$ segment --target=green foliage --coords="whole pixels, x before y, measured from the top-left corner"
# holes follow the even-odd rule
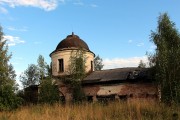
[[[86,61],[86,57],[83,50],[74,50],[76,51],[72,51],[71,54],[71,55],[69,59],[68,71],[67,71],[70,76],[70,78],[76,81],[79,81],[83,79],[85,75],[86,66],[85,65]]]
[[[0,83],[1,87],[3,85],[9,84],[13,85],[14,82],[11,80],[11,77],[15,77],[14,76],[10,76],[13,74],[9,73],[9,69],[13,68],[11,67],[13,66],[8,64],[8,63],[11,57],[11,55],[8,55],[8,45],[7,47],[6,42],[3,37],[4,33],[3,35],[2,27],[0,25]],[[15,75],[14,73],[13,75]]]
[[[75,103],[79,103],[83,102],[86,98],[86,97],[82,89],[82,87],[81,82],[74,82],[73,86],[72,87],[72,93],[73,101],[71,102]]]
[[[28,67],[20,76],[20,80],[22,83],[25,89],[26,86],[27,87],[28,87],[32,85],[38,85],[41,81],[42,80],[47,77],[51,75],[50,70],[50,68],[45,61],[43,56],[41,55],[40,54],[37,60],[38,65],[37,63],[37,65],[33,64],[28,65]]]
[[[43,80],[40,86],[39,101],[41,103],[45,103],[52,104],[60,101],[59,95],[59,91],[58,87],[54,82],[53,84],[52,78],[47,78]]]
[[[103,61],[102,58],[101,59],[99,55],[97,55],[94,60],[94,66],[95,70],[102,70],[103,66],[104,66],[102,62]]]
[[[5,110],[11,110],[19,107],[22,103],[22,99],[19,97],[18,97],[14,94],[14,90],[12,86],[10,85],[6,85],[2,87],[1,86],[0,93],[0,111]]]
[[[86,61],[86,57],[84,53],[86,51],[80,50],[75,50],[77,51],[72,51],[71,54],[69,61],[69,68],[68,72],[69,74],[65,79],[64,77],[63,81],[66,85],[70,85],[72,92],[73,102],[78,103],[83,101],[85,97],[84,93],[83,92],[81,84],[81,80],[85,77],[86,73],[86,67],[85,65]]]
[[[156,70],[156,79],[157,79],[160,86],[161,92],[161,98],[163,102],[168,103],[179,103],[180,101],[180,55],[180,35],[178,31],[175,27],[175,23],[172,22],[167,14],[168,13],[164,13],[159,16],[158,23],[157,31],[151,33],[151,37],[152,41],[157,47],[156,51],[154,55],[155,64]]]
[[[38,65],[37,66],[38,68],[38,72],[40,80],[43,80],[46,76],[47,78],[48,72],[49,67],[45,61],[43,56],[41,55],[40,54],[37,60]]]
[[[15,95],[14,91],[15,91],[16,86],[15,85],[15,79],[16,75],[12,65],[8,63],[11,57],[11,55],[8,55],[8,46],[6,44],[6,40],[4,40],[3,35],[2,27],[0,25],[0,111],[5,110],[11,110],[18,107],[21,103],[21,99]]]
[[[46,90],[51,90],[48,92],[50,92],[54,95],[51,87],[53,87],[54,86],[49,84],[51,83],[45,81],[51,81],[51,79],[47,77],[51,77],[51,70],[50,66],[46,63],[43,56],[41,55],[40,54],[37,60],[37,65],[33,64],[30,64],[28,67],[20,77],[20,81],[21,81],[24,87],[24,92],[19,94],[25,101],[23,101],[27,104],[32,103],[37,103],[38,101],[38,92],[39,86],[42,86],[43,88],[40,95],[41,97],[41,102],[46,102],[47,104],[48,100],[50,104],[54,100],[50,100],[52,99],[47,97],[49,96],[45,90],[44,86],[45,86],[49,89]],[[48,95],[48,96],[44,96],[44,95]],[[46,97],[46,99],[43,98]],[[53,97],[51,98],[55,99]],[[56,92],[55,90],[54,92]]]
[[[22,83],[24,87],[24,88],[28,87],[32,85],[38,85],[39,83],[39,76],[37,66],[34,64],[30,64],[29,66],[28,64],[28,68],[24,71],[24,73],[20,75],[20,80]]]
[[[46,66],[47,71],[47,75],[48,77],[52,77],[52,63],[49,63],[51,64]]]

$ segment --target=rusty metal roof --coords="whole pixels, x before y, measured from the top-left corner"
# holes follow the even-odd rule
[[[50,57],[52,53],[62,50],[67,49],[83,49],[91,52],[87,44],[86,45],[86,41],[85,43],[82,39],[81,40],[79,36],[75,35],[74,35],[73,31],[71,35],[69,35],[58,44],[56,48],[50,55]]]
[[[56,50],[67,48],[71,48],[72,47],[84,49],[89,50],[89,48],[87,44],[81,39],[80,40],[79,36],[75,35],[74,34],[73,32],[72,35],[68,35],[65,39],[60,42],[56,48]]]
[[[121,68],[105,70],[97,71],[92,72],[92,73],[85,78],[84,78],[82,82],[85,83],[104,82],[113,81],[122,81],[131,80],[142,79],[146,79],[144,80],[150,79],[149,74],[149,69],[147,68],[138,68],[132,67],[130,68]]]

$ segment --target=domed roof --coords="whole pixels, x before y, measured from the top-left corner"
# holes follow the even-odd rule
[[[56,50],[56,51],[61,50],[67,48],[77,48],[84,49],[89,51],[89,47],[88,46],[83,40],[78,37],[80,36],[74,35],[74,33],[71,34],[73,35],[69,35],[57,45]]]
[[[83,49],[88,51],[91,52],[87,44],[83,40],[78,37],[80,36],[74,35],[73,31],[71,35],[69,35],[58,44],[56,48],[50,55],[50,57],[52,53],[66,49]],[[93,51],[92,53],[94,54]]]

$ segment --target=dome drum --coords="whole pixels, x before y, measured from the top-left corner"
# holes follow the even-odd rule
[[[84,53],[87,58],[86,61],[86,72],[92,71],[94,70],[94,66],[93,63],[95,54],[92,52],[90,50],[88,46],[83,40],[79,38],[80,37],[76,35],[75,36],[73,32],[72,35],[69,35],[58,44],[56,48],[50,55],[52,63],[52,72],[53,76],[59,76],[66,75],[68,74],[69,60],[71,56],[72,52],[72,51],[76,51],[80,49],[81,50],[85,51],[85,53]]]

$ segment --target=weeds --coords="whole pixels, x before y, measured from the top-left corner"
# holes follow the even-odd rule
[[[133,101],[129,102],[110,102],[110,103],[106,105],[99,103],[93,103],[71,104],[62,105],[58,104],[51,105],[45,104],[47,105],[38,105],[26,106],[18,109],[14,111],[6,112],[0,112],[0,120],[178,120],[180,116],[180,107],[178,106],[172,106],[170,107],[163,104],[156,103],[151,101]]]

